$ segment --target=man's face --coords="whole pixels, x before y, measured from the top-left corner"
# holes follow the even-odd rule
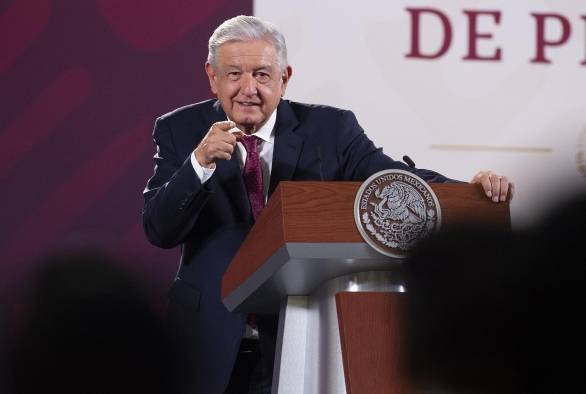
[[[292,71],[289,65],[282,73],[279,66],[278,55],[273,45],[267,41],[261,40],[233,42],[225,43],[218,48],[215,68],[207,62],[205,67],[210,83],[212,92],[217,96],[227,116],[247,133],[254,133],[264,124],[275,109],[284,93]]]

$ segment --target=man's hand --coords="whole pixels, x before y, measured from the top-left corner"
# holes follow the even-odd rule
[[[213,124],[206,135],[194,151],[196,159],[201,166],[207,168],[214,168],[215,160],[230,160],[236,144],[237,139],[235,135],[228,131],[235,127],[235,123],[231,121],[221,121]]]
[[[491,171],[480,171],[474,176],[470,182],[471,184],[479,183],[481,184],[487,197],[491,198],[493,202],[506,201],[508,195],[510,200],[512,200],[514,193],[514,184],[508,181],[507,177],[495,174]]]

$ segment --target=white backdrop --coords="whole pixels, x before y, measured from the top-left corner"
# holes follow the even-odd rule
[[[537,1],[533,0],[498,1],[449,0],[433,1],[401,0],[319,0],[255,0],[254,14],[277,24],[285,34],[293,75],[286,97],[298,101],[331,105],[353,110],[370,138],[395,160],[407,153],[419,167],[434,169],[450,177],[468,181],[477,170],[490,169],[508,176],[516,183],[516,195],[512,203],[512,220],[515,227],[533,223],[560,197],[574,190],[586,191],[586,67],[586,25],[586,3],[582,0]],[[407,58],[412,42],[412,18],[406,8],[433,8],[447,16],[453,31],[451,45],[443,57],[431,60]],[[569,22],[570,34],[564,45],[546,47],[545,54],[551,64],[529,62],[536,56],[537,19],[531,13],[557,13]],[[500,61],[462,60],[467,53],[469,24],[463,10],[492,11],[500,13],[500,24],[492,16],[479,16],[477,32],[492,35],[478,40],[478,54],[491,57],[499,47],[502,52]],[[436,53],[444,40],[444,30],[437,16],[427,14],[421,18],[420,44],[422,53]],[[549,17],[546,21],[545,40],[554,42],[562,37],[563,26],[559,19]]]

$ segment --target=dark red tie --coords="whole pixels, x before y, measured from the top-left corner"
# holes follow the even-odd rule
[[[247,152],[246,161],[244,165],[243,176],[244,181],[247,191],[251,207],[254,220],[256,220],[261,211],[264,206],[264,192],[263,179],[259,153],[257,147],[259,139],[255,136],[244,136],[239,140],[244,146]]]
[[[264,194],[263,179],[259,153],[257,147],[259,139],[255,136],[244,135],[240,140],[247,152],[246,163],[245,161],[243,172],[243,178],[248,195],[254,220],[256,220],[261,211],[264,206]],[[249,314],[247,317],[247,324],[254,329],[257,329],[256,314]]]

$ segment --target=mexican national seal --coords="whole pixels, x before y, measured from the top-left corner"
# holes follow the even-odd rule
[[[418,240],[439,229],[441,222],[441,209],[436,195],[426,182],[414,174],[401,170],[384,170],[373,175],[364,182],[359,189],[355,198],[354,211],[355,221],[359,231],[365,242],[379,252],[390,257],[401,258],[406,257],[409,250]]]

